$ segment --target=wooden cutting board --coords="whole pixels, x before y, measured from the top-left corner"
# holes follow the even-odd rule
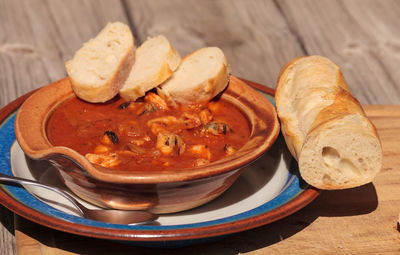
[[[397,221],[400,210],[400,106],[385,106],[371,105],[365,107],[367,114],[376,126],[381,139],[384,153],[383,168],[376,178],[373,183],[356,188],[340,191],[325,191],[312,203],[298,212],[277,222],[255,229],[243,232],[217,242],[176,249],[169,249],[165,250],[136,247],[119,243],[77,236],[50,229],[28,221],[17,216],[15,220],[15,227],[16,245],[18,253],[22,255],[51,254],[147,254],[230,254],[245,253],[254,254],[400,254],[400,234],[397,228]]]

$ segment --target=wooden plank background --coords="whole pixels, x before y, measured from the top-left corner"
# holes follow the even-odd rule
[[[61,78],[66,75],[64,64],[83,43],[95,35],[108,21],[121,21],[130,25],[138,45],[144,41],[146,37],[163,33],[183,56],[198,48],[213,45],[222,48],[232,66],[232,74],[273,87],[280,69],[284,63],[297,56],[318,54],[329,57],[342,67],[344,75],[356,97],[364,104],[400,104],[400,73],[398,69],[400,62],[400,0],[349,0],[345,1],[323,0],[274,1],[270,0],[119,0],[0,0],[0,108],[17,97],[27,92]],[[13,216],[8,210],[0,206],[0,254],[16,254],[13,231]],[[237,253],[233,244],[229,244],[228,253]]]

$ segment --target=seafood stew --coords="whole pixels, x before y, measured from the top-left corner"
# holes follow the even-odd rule
[[[112,169],[131,171],[137,169],[144,171],[175,169],[184,169],[208,164],[234,153],[246,143],[250,135],[250,125],[244,114],[234,105],[223,99],[216,99],[205,104],[181,105],[174,107],[168,106],[162,98],[150,91],[141,101],[127,102],[120,98],[101,104],[92,104],[73,97],[60,104],[49,117],[46,128],[47,136],[51,144],[58,146],[65,146],[75,150],[86,157],[91,163]]]

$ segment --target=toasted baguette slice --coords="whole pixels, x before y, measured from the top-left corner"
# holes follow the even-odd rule
[[[128,26],[119,22],[107,24],[105,28],[94,38],[85,43],[75,54],[72,60],[66,62],[66,69],[74,91],[79,98],[89,102],[104,102],[114,97],[119,91],[128,76],[134,62],[134,42],[132,34]]]
[[[124,85],[119,93],[125,100],[135,101],[139,97],[145,96],[145,92],[157,86],[169,78],[178,67],[181,61],[181,57],[164,36],[160,35],[147,40],[135,51],[135,63]]]
[[[298,160],[300,173],[303,179],[310,184],[321,189],[341,189],[355,187],[371,182],[382,166],[382,151],[380,142],[375,128],[366,116],[358,101],[353,97],[338,66],[328,59],[318,56],[296,58],[283,68],[279,77],[275,95],[278,113],[281,123],[282,131],[289,149],[293,155]]]
[[[198,50],[185,57],[178,69],[169,80],[162,84],[158,90],[159,95],[169,102],[174,102],[180,104],[195,103],[199,103],[207,101],[211,99],[223,90],[227,85],[229,81],[229,75],[230,69],[226,58],[222,50],[216,47],[206,47]]]

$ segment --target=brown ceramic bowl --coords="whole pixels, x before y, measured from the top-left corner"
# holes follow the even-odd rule
[[[20,108],[16,117],[15,126],[15,133],[18,141],[24,152],[33,159],[45,159],[55,166],[61,179],[71,191],[83,199],[102,207],[108,208],[140,210],[145,209],[158,213],[168,213],[181,211],[196,207],[214,199],[230,187],[242,172],[245,166],[258,158],[273,144],[279,133],[279,123],[274,106],[265,98],[241,80],[232,76],[228,88],[222,93],[222,98],[232,103],[244,113],[248,120],[251,127],[251,134],[246,144],[232,155],[205,166],[188,169],[155,171],[147,172],[138,170],[132,171],[122,171],[107,169],[90,163],[84,156],[69,148],[60,146],[53,146],[47,138],[45,129],[47,120],[57,106],[65,100],[75,96],[67,78],[60,80],[42,88],[29,97]]]

